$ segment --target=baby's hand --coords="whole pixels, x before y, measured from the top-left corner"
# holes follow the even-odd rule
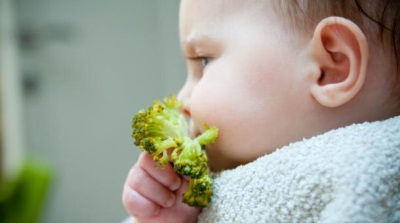
[[[200,213],[200,209],[191,207],[181,202],[182,196],[188,185],[188,180],[175,173],[172,166],[168,164],[161,168],[155,163],[150,155],[146,153],[142,153],[139,158],[138,162],[131,169],[125,182],[122,199],[126,210],[133,217],[132,222],[147,223],[184,223],[197,222],[197,217]]]

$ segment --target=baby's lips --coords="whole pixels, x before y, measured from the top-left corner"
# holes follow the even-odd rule
[[[201,133],[200,129],[196,127],[195,123],[193,123],[195,122],[191,120],[189,124],[190,137],[193,138],[194,138],[200,135]]]

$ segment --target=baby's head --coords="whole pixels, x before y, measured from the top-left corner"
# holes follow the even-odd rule
[[[280,147],[299,140],[317,135],[336,128],[358,122],[380,120],[400,114],[399,97],[399,84],[394,85],[399,77],[399,2],[386,8],[381,0],[306,1],[254,0],[181,0],[180,23],[180,35],[183,52],[187,64],[188,74],[187,80],[179,95],[184,104],[184,111],[192,120],[192,134],[196,135],[203,130],[202,123],[219,126],[220,135],[216,143],[207,148],[211,168],[215,170],[230,168],[249,162]]]

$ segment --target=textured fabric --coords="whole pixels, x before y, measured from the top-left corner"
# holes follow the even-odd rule
[[[245,223],[259,222],[279,223],[313,222],[334,223],[400,223],[400,117],[395,117],[384,121],[356,124],[327,132],[318,136],[288,145],[251,163],[216,174],[213,184],[214,194],[211,204],[205,208],[199,218],[199,223],[228,223],[232,222]]]

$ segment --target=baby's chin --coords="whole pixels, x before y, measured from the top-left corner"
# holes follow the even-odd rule
[[[221,172],[219,171],[234,169],[239,166],[248,164],[249,163],[255,160],[257,158],[251,157],[247,157],[239,156],[241,157],[233,156],[233,155],[231,151],[225,151],[225,150],[221,148],[221,144],[217,142],[215,144],[211,144],[206,146],[205,150],[207,154],[209,167],[212,172]]]
[[[217,159],[218,155],[215,155],[212,151],[213,149],[211,145],[207,145],[204,149],[206,152],[208,160],[208,165],[211,171],[218,171],[220,170]]]
[[[235,168],[238,165],[232,165],[228,163],[224,162],[220,160],[215,160],[211,159],[210,161],[209,159],[209,167],[211,172],[219,172],[221,171]]]
[[[232,169],[239,165],[237,165],[229,160],[226,159],[218,153],[218,148],[214,147],[211,145],[210,145],[205,148],[207,154],[209,167],[212,172],[219,172],[223,170]]]

